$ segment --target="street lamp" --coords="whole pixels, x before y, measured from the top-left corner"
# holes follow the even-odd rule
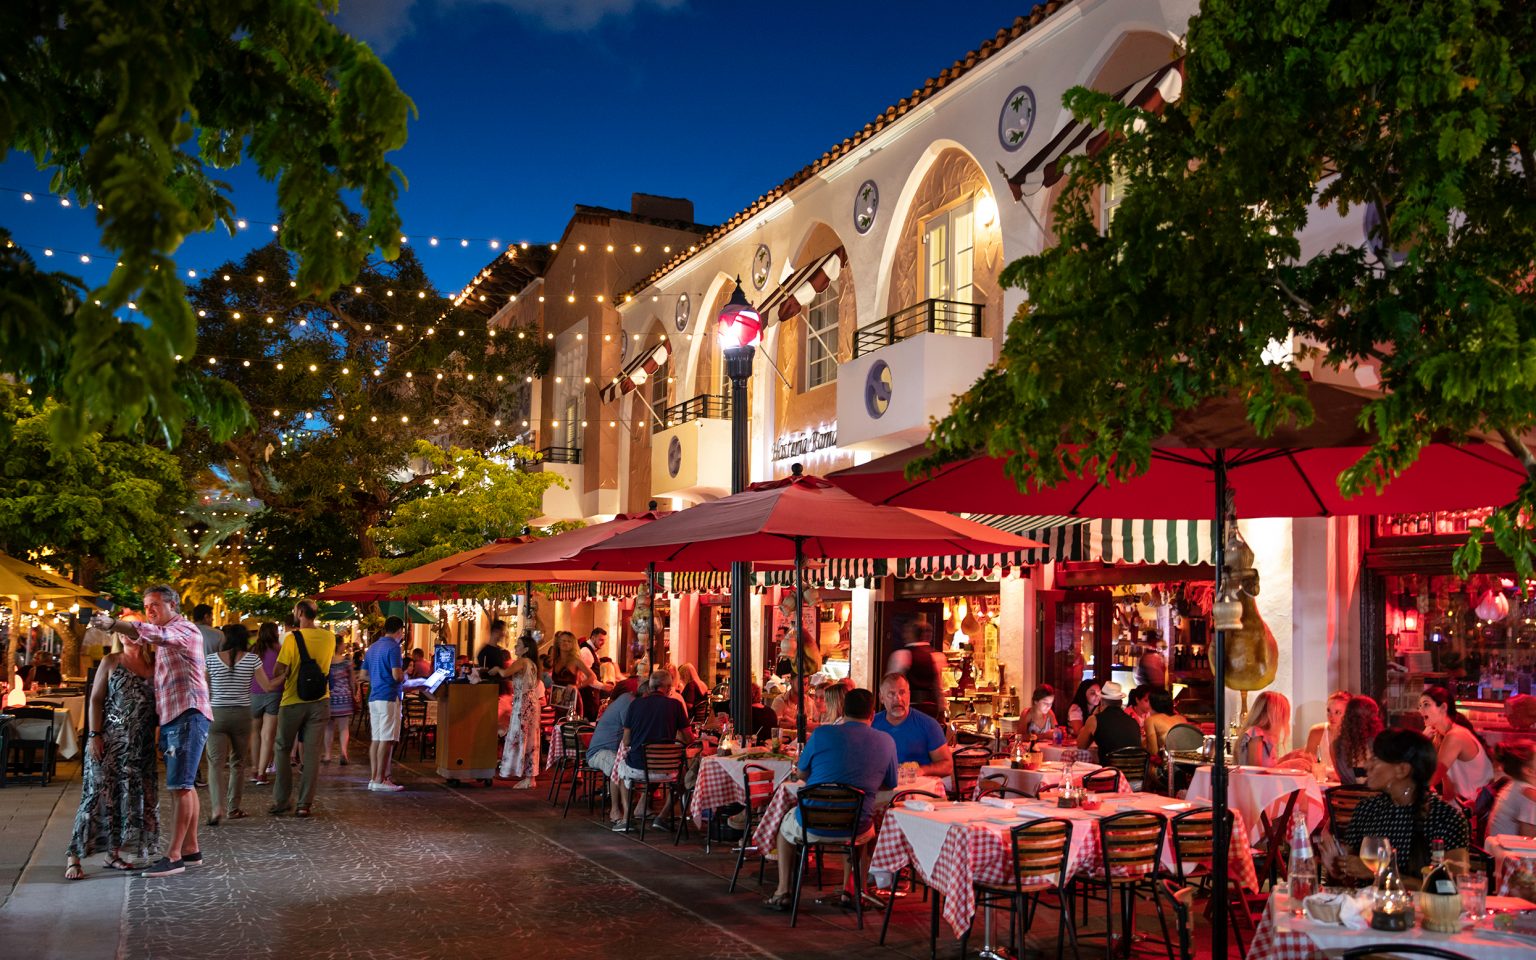
[[[747,386],[762,325],[761,317],[747,300],[738,276],[733,294],[717,317],[717,333],[731,386],[731,492],[735,495],[746,488],[748,475],[748,415]],[[751,635],[748,608],[748,571],[746,562],[736,561],[731,567],[731,598],[732,662],[729,680],[730,714],[739,736],[751,729],[751,712],[749,655]]]

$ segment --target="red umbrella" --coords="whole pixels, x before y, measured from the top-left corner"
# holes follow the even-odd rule
[[[1128,480],[1100,482],[1090,477],[1071,478],[1052,488],[1026,481],[1022,489],[1006,471],[1003,458],[981,456],[942,466],[913,480],[905,479],[905,467],[927,451],[916,447],[829,475],[835,484],[874,503],[971,512],[1146,519],[1206,519],[1214,515],[1216,460],[1221,459],[1235,491],[1238,517],[1294,517],[1404,513],[1473,508],[1511,501],[1527,473],[1497,440],[1477,438],[1465,443],[1432,443],[1423,450],[1417,462],[1379,493],[1368,490],[1348,500],[1338,491],[1336,477],[1365,454],[1372,436],[1360,426],[1360,413],[1373,393],[1313,382],[1307,388],[1318,417],[1308,428],[1281,427],[1268,437],[1258,437],[1247,420],[1244,402],[1236,397],[1213,400],[1175,418],[1174,429],[1154,442],[1148,470]]]
[[[364,603],[394,598],[405,592],[406,587],[384,583],[392,576],[386,572],[380,572],[367,575],[341,584],[335,585],[316,595],[318,599]],[[416,593],[409,596],[410,600],[436,600],[436,595],[429,593]]]
[[[486,566],[480,565],[486,558],[502,554],[514,547],[534,542],[530,537],[499,539],[480,547],[465,551],[391,576],[380,582],[384,585],[401,587],[424,584],[476,585],[500,583],[573,581],[595,579],[581,571],[526,567]],[[642,573],[613,572],[603,575],[603,580],[624,581],[641,579]]]
[[[483,568],[519,568],[578,571],[586,570],[625,571],[644,570],[645,562],[626,567],[608,563],[572,560],[577,555],[618,535],[648,525],[659,517],[654,511],[632,514],[619,514],[614,519],[552,536],[490,550],[472,563]]]
[[[738,561],[793,561],[795,565],[795,624],[803,623],[803,573],[806,558],[890,557],[1001,552],[1039,547],[1039,543],[943,513],[870,505],[819,477],[801,475],[798,464],[792,477],[753,484],[741,493],[692,507],[612,538],[581,555],[616,564],[663,563],[689,567],[723,569]],[[804,655],[805,631],[796,629],[797,664]],[[799,716],[798,735],[805,739],[804,712]],[[804,670],[797,671],[799,692],[803,699]]]

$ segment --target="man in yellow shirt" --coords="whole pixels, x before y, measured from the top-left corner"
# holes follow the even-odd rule
[[[311,600],[301,600],[294,606],[293,615],[298,628],[283,637],[273,677],[283,681],[275,746],[275,768],[273,802],[269,811],[273,816],[291,812],[300,817],[310,816],[319,767],[324,727],[329,719],[329,682],[320,683],[318,697],[315,690],[301,690],[311,682],[305,680],[305,673],[313,679],[315,669],[325,678],[335,652],[336,638],[330,631],[315,627],[317,606]],[[302,730],[303,764],[297,806],[289,807],[293,778],[289,761],[292,745]],[[314,669],[302,669],[305,659],[314,661]],[[310,693],[309,700],[302,697],[301,692]],[[300,637],[304,648],[301,655]]]

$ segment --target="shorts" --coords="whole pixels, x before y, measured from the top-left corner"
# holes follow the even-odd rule
[[[402,711],[402,703],[399,699],[388,701],[369,701],[371,740],[378,742],[399,741]]]
[[[612,776],[618,756],[615,750],[601,749],[596,751],[589,751],[586,758],[588,767],[599,772],[605,776]]]
[[[804,841],[804,832],[798,815],[793,811],[782,819],[779,833],[782,838],[794,845],[802,845]],[[856,844],[862,845],[874,839],[877,832],[872,822],[857,839]],[[817,834],[812,834],[812,842],[847,843],[846,836],[829,836],[823,837]]]
[[[207,739],[210,725],[210,720],[197,709],[189,709],[171,721],[160,726],[160,745],[165,757],[167,788],[171,790],[194,790],[199,765]]]
[[[271,692],[255,693],[251,694],[251,715],[253,719],[267,715],[276,716],[279,711],[280,702],[283,694],[281,690]]]
[[[648,774],[644,771],[638,770],[621,761],[618,765],[618,775],[621,780],[632,783],[648,781],[654,783],[671,782],[677,779],[675,773],[666,773],[656,772]]]

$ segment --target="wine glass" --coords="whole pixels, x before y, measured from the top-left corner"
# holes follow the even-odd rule
[[[1386,837],[1368,836],[1362,839],[1359,850],[1359,855],[1362,862],[1375,875],[1375,882],[1379,884],[1383,871],[1392,861],[1393,853],[1390,841]]]

